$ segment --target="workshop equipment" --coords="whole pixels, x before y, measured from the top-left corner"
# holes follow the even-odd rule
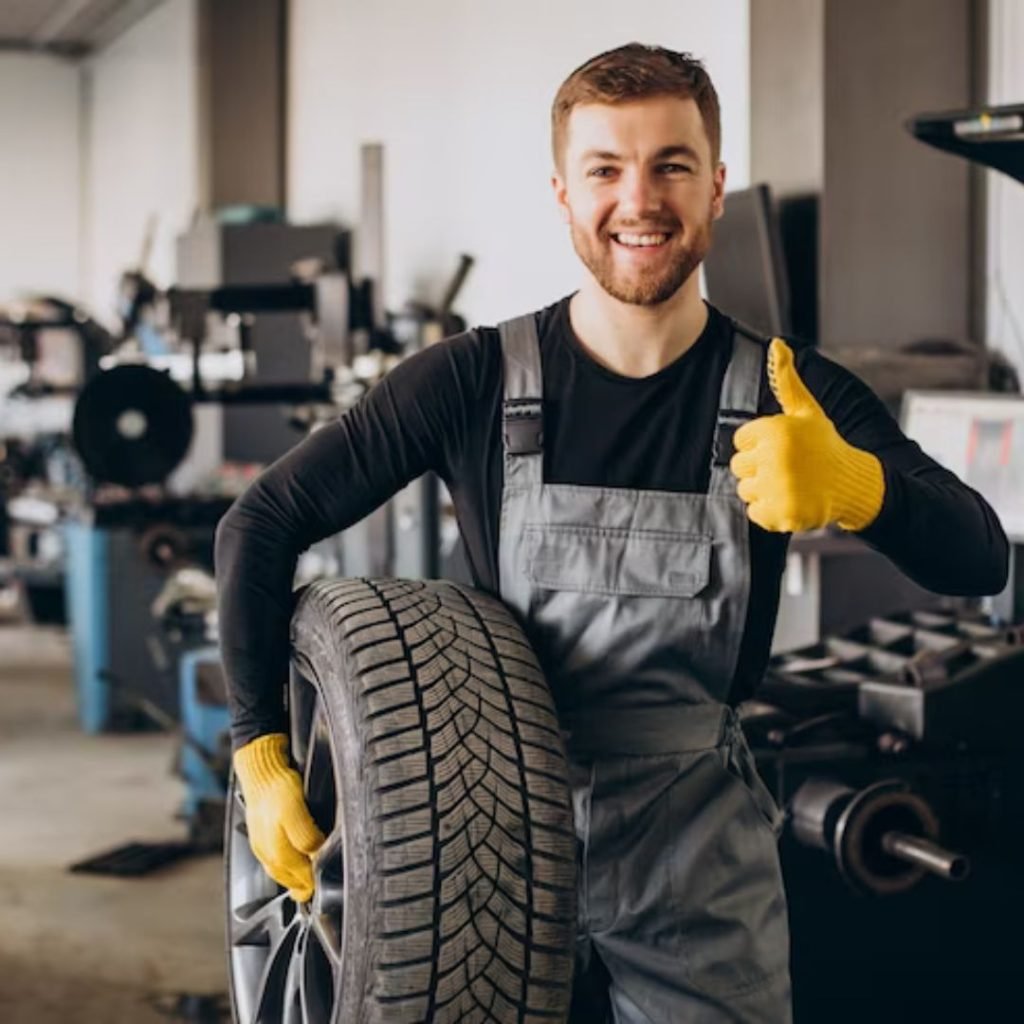
[[[1020,628],[992,620],[967,604],[952,602],[942,609],[875,617],[857,628],[773,657],[757,700],[742,708],[744,723],[762,776],[787,816],[780,847],[790,909],[795,1020],[800,1024],[858,1024],[868,1016],[878,1024],[925,1020],[949,1022],[974,1019],[982,992],[994,1019],[1015,1019],[1024,1013],[1024,997],[1015,984],[1016,921],[1024,914],[1024,888],[1018,866],[1024,859],[1024,775],[1019,762],[1020,722],[1024,720],[1024,656]]]
[[[180,713],[178,657],[198,642],[194,637],[163,635],[156,630],[150,610],[175,565],[183,561],[212,570],[214,527],[231,503],[231,497],[166,499],[151,502],[138,498],[93,506],[66,520],[63,529],[66,546],[66,596],[73,644],[79,719],[84,730],[91,733],[153,726],[152,715],[145,709],[148,703],[177,721]],[[177,555],[168,557],[172,546]]]
[[[1018,622],[1020,610],[1019,536],[1011,529],[1016,503],[999,508],[1007,465],[1008,416],[974,417],[1001,431],[995,441],[1001,473],[972,481],[998,509],[1014,544],[1010,582],[1005,593],[988,602],[989,616],[957,606],[873,618],[862,626],[774,659],[759,696],[772,704],[750,709],[749,725],[762,773],[791,817],[781,848],[792,922],[795,1019],[799,1024],[873,1022],[1004,1020],[1024,1018],[1024,999],[1018,982],[1018,923],[1024,914],[1024,777],[1018,752],[1024,708],[1024,663]],[[876,364],[877,383],[870,374],[872,352],[839,359],[896,400],[910,385],[1018,391],[1017,376],[998,355],[955,343],[927,341]],[[905,125],[918,140],[1024,181],[1024,104],[919,115]],[[998,396],[976,392],[959,400],[986,399],[994,406]],[[948,403],[942,406],[947,439],[950,421]],[[931,399],[924,393],[914,409]]]
[[[23,594],[34,622],[64,624],[62,541],[58,528],[59,506],[75,495],[85,479],[68,439],[75,398],[82,384],[99,372],[100,360],[110,353],[115,343],[111,335],[78,306],[59,298],[38,296],[0,306],[0,557],[11,558],[4,571]]]
[[[75,446],[87,469],[97,483],[111,482],[130,487],[162,482],[182,461],[189,450],[193,433],[191,404],[186,393],[165,374],[142,364],[124,364],[101,373],[86,385],[76,404],[72,428]]]
[[[237,493],[165,495],[163,486],[191,452],[198,407],[249,408],[263,416],[277,403],[314,410],[309,427],[321,416],[332,419],[389,367],[385,360],[367,360],[355,366],[370,351],[357,351],[345,274],[331,270],[306,281],[267,285],[237,284],[206,289],[178,287],[167,292],[171,321],[189,348],[189,367],[181,382],[150,366],[132,362],[113,365],[88,382],[76,403],[73,424],[74,444],[93,480],[91,504],[73,513],[66,534],[69,551],[69,596],[83,727],[91,731],[139,723],[138,698],[143,697],[171,715],[179,714],[180,695],[173,666],[178,651],[161,651],[161,643],[141,627],[164,574],[187,561],[210,569],[214,528]],[[413,578],[435,577],[439,561],[439,497],[437,479],[430,476],[413,482],[388,505],[345,532],[342,544],[347,574],[383,575],[397,565],[402,575]],[[303,314],[315,325],[312,363],[320,378],[280,382],[252,380],[208,382],[203,371],[203,350],[213,317],[235,322],[243,355],[251,351],[260,317]],[[470,264],[464,259],[445,298],[443,316],[452,317],[450,306]],[[109,483],[132,489],[153,484],[157,494],[144,499],[109,491]],[[284,225],[248,225],[280,236]],[[238,242],[238,228],[214,237]],[[381,342],[380,331],[368,336],[368,345]]]
[[[983,745],[988,749],[1014,747],[1019,741],[1019,724],[1024,718],[1024,645],[1020,629],[995,623],[976,610],[919,610],[875,618],[847,633],[824,637],[820,642],[788,651],[773,658],[758,694],[763,701],[801,710],[849,710],[882,730],[893,729],[931,745]],[[1000,715],[985,714],[985,709],[999,707]]]
[[[906,129],[919,140],[934,147],[963,157],[972,162],[998,170],[1024,184],[1024,103],[972,109],[920,114],[906,121]]]
[[[297,225],[280,222],[226,223],[204,216],[176,239],[176,284],[167,294],[167,319],[175,333],[188,344],[211,350],[226,345],[241,352],[249,398],[241,404],[223,404],[222,448],[225,461],[268,464],[290,449],[304,435],[289,423],[291,408],[304,399],[266,392],[257,403],[254,387],[322,384],[326,370],[351,365],[356,331],[350,322],[351,295],[356,283],[351,272],[351,234],[334,224]]]
[[[842,877],[853,886],[868,892],[887,895],[907,891],[919,882],[927,871],[946,880],[964,880],[969,872],[969,859],[938,846],[939,823],[930,805],[900,780],[882,780],[859,791],[832,780],[810,779],[802,784],[790,800],[789,811],[793,836],[804,845],[831,853]]]
[[[181,750],[179,770],[186,787],[186,795],[181,814],[189,824],[190,839],[200,849],[220,849],[223,839],[224,811],[231,765],[230,721],[227,706],[226,686],[217,646],[204,646],[182,654],[179,665],[181,728],[185,738]]]
[[[860,628],[773,660],[762,697],[789,710],[789,723],[762,712],[761,765],[780,802],[791,798],[792,829],[784,835],[782,850],[792,922],[796,1022],[850,1024],[869,1018],[877,1024],[917,1021],[1011,1020],[1024,1018],[1024,999],[1018,982],[1018,924],[1024,913],[1024,777],[1019,758],[1020,724],[1024,719],[1024,665],[1020,627],[1019,531],[1015,531],[1016,502],[1007,503],[1002,486],[1012,474],[1007,445],[1012,419],[1004,408],[999,416],[973,416],[972,446],[963,445],[960,455],[999,453],[994,465],[954,468],[996,505],[1013,544],[1010,581],[1005,593],[988,602],[990,616],[955,606],[873,619]],[[1024,181],[1024,104],[920,115],[906,124],[918,140]],[[929,394],[906,396],[912,413],[942,412],[945,444],[962,432],[962,417],[949,415],[956,401],[987,400],[994,409],[999,395],[954,395],[928,411]],[[1014,389],[1015,381],[990,369],[978,383],[998,390]],[[821,872],[820,850],[830,848],[837,873]],[[868,900],[853,889],[877,891],[890,889],[885,899]],[[799,718],[817,720],[820,728],[799,731]],[[889,373],[890,384],[906,387],[907,377]],[[970,856],[970,878],[965,861],[954,850]],[[978,352],[979,366],[992,357]],[[935,877],[961,880],[954,886]]]
[[[27,378],[15,393],[44,394],[72,392],[99,371],[100,360],[114,350],[116,342],[112,335],[79,306],[57,296],[36,296],[0,309],[0,348],[16,349],[28,370]]]
[[[215,526],[238,492],[170,494],[164,485],[190,452],[195,432],[196,405],[263,404],[267,402],[331,403],[332,366],[323,364],[321,381],[269,384],[243,382],[211,386],[202,373],[201,356],[211,314],[243,320],[254,312],[316,314],[319,293],[314,284],[282,284],[171,291],[170,301],[173,317],[190,347],[189,391],[165,373],[135,361],[116,364],[94,376],[83,388],[75,406],[72,431],[76,448],[92,478],[86,501],[67,511],[65,534],[68,553],[68,601],[74,644],[80,718],[86,731],[140,727],[152,717],[153,708],[177,720],[182,711],[177,658],[198,641],[186,635],[158,635],[148,612],[170,572],[185,563],[211,569]],[[130,489],[127,493],[109,488],[111,484]],[[148,484],[151,494],[136,490]]]

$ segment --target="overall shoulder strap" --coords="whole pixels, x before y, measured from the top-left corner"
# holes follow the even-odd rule
[[[534,315],[528,314],[499,324],[498,328],[502,347],[504,379],[502,426],[506,487],[510,484],[517,487],[540,484],[542,477],[543,445],[543,415],[542,410],[543,382],[539,343]]]
[[[745,422],[757,417],[768,340],[733,320],[732,354],[722,384],[712,454],[711,479],[710,492],[734,493],[735,482],[728,468],[729,462],[734,452],[733,437],[737,429]]]

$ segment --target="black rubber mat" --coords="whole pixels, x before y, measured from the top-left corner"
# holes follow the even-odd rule
[[[69,868],[70,872],[123,876],[141,876],[190,854],[194,851],[193,844],[186,842],[150,843],[131,842],[73,864]]]

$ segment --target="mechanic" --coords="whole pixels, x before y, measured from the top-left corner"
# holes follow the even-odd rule
[[[717,94],[703,66],[686,54],[632,43],[594,58],[568,76],[552,106],[553,192],[585,271],[579,291],[534,314],[448,339],[403,361],[355,407],[268,468],[221,522],[216,549],[223,659],[229,681],[236,771],[245,795],[250,841],[269,873],[302,901],[312,890],[310,858],[321,840],[288,759],[283,690],[288,674],[292,580],[297,557],[306,547],[357,522],[426,470],[437,471],[452,494],[475,583],[517,611],[545,669],[569,740],[575,818],[581,853],[580,922],[572,1019],[593,1024],[612,1014],[619,1024],[790,1021],[788,923],[777,848],[779,814],[743,740],[734,707],[753,693],[768,660],[789,534],[833,524],[857,533],[926,589],[965,596],[999,592],[1007,581],[1008,542],[984,499],[922,453],[863,383],[810,347],[757,339],[700,298],[698,273],[725,199]]]

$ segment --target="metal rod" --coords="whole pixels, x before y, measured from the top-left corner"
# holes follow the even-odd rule
[[[361,149],[361,209],[359,226],[356,239],[357,279],[369,278],[373,281],[372,304],[372,326],[374,330],[385,327],[386,275],[384,169],[384,146],[379,143],[365,143]]]
[[[443,317],[449,314],[470,270],[474,263],[474,258],[466,254],[461,254],[458,267],[445,293],[438,312]]]
[[[196,315],[210,311],[222,313],[246,313],[304,311],[311,311],[316,309],[316,289],[312,284],[289,284],[239,285],[222,286],[212,289],[171,288],[167,292],[173,311],[188,311]]]
[[[927,839],[897,831],[890,831],[882,836],[881,844],[884,851],[892,856],[911,864],[918,866],[942,878],[953,881],[962,881],[968,876],[970,869],[969,857],[949,851]]]
[[[227,386],[216,389],[204,389],[201,394],[192,396],[195,401],[225,405],[268,404],[273,403],[329,403],[331,399],[331,390],[327,383],[263,384],[244,384],[234,387]]]

